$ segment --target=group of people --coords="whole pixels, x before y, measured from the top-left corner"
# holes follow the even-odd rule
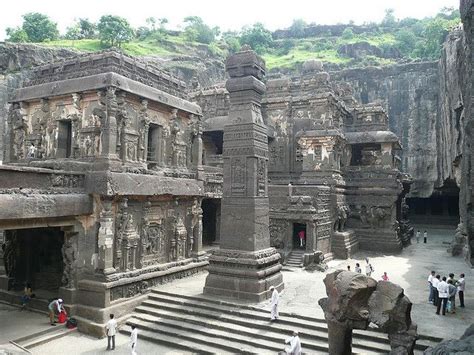
[[[365,270],[365,275],[369,277],[371,277],[373,272],[375,271],[374,267],[370,263],[368,258],[366,258],[365,261],[366,261]],[[356,262],[354,271],[357,273],[363,274],[362,273],[362,269],[360,265],[360,263],[357,263]],[[389,278],[386,271],[381,276],[381,280],[385,281],[389,281]],[[350,265],[348,265],[347,268],[348,271],[352,271]]]
[[[114,317],[114,314],[110,314],[110,318],[105,327],[107,338],[108,345],[106,350],[115,350],[115,337],[117,330],[118,324]],[[131,353],[132,355],[136,355],[136,350],[138,338],[138,330],[135,325],[131,325],[130,343]]]
[[[426,230],[424,230],[423,235],[423,243],[427,243],[428,238],[428,234]],[[419,243],[421,237],[421,233],[420,230],[417,230],[416,235],[416,242]]]
[[[431,271],[428,277],[429,295],[428,301],[436,307],[436,314],[446,315],[446,312],[455,313],[456,309],[455,301],[456,299],[456,292],[458,295],[461,309],[465,307],[464,302],[465,278],[464,272],[459,275],[459,279],[455,279],[454,273],[450,273],[448,278],[445,276],[442,277],[434,271]]]

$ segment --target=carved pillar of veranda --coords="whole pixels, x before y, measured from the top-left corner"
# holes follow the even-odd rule
[[[114,234],[114,226],[112,208],[112,204],[111,200],[102,200],[102,210],[100,213],[100,219],[99,221],[100,225],[98,235],[98,244],[99,250],[98,265],[98,269],[102,271],[106,275],[114,272],[115,270],[113,266],[113,256]]]

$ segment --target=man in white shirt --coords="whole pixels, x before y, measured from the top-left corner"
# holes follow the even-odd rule
[[[430,275],[428,277],[429,296],[429,303],[433,303],[434,301],[434,295],[432,281],[434,277],[435,279],[435,271],[431,271]]]
[[[136,355],[136,349],[138,337],[138,329],[136,329],[135,325],[131,325],[132,330],[131,333],[130,337],[131,349],[131,355]]]
[[[460,273],[460,278],[456,283],[456,284],[458,291],[460,303],[460,307],[462,308],[466,307],[464,305],[464,299],[465,281],[465,276],[463,272],[461,275]]]
[[[301,347],[301,343],[297,331],[293,331],[293,336],[286,340],[285,343],[290,345],[284,349],[287,355],[300,355],[302,354]]]
[[[440,313],[441,305],[442,307],[442,315],[446,315],[446,308],[449,295],[449,287],[446,281],[446,277],[443,277],[441,282],[439,282],[437,286],[438,294],[439,299],[437,305],[437,309],[436,314],[439,315]]]
[[[271,285],[270,290],[272,291],[271,302],[271,321],[273,321],[277,320],[279,316],[278,311],[279,294],[275,287]]]
[[[370,265],[369,260],[370,259],[366,258],[366,267],[365,265],[366,276],[370,277],[372,273],[374,270],[371,264]]]
[[[114,314],[110,314],[110,319],[107,323],[106,326],[106,330],[108,341],[107,350],[114,350],[115,348],[115,338],[117,325],[117,321],[114,318]]]
[[[416,232],[416,240],[418,244],[420,239],[421,234],[419,230]]]
[[[437,306],[438,302],[438,285],[440,282],[440,276],[439,274],[435,276],[437,277],[433,277],[432,280],[433,299],[433,303],[435,307]]]

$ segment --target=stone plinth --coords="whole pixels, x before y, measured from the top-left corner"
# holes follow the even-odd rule
[[[270,297],[269,286],[274,286],[281,290],[283,286],[279,260],[280,256],[275,249],[270,247],[268,185],[268,141],[267,128],[264,123],[261,112],[261,100],[266,88],[261,80],[265,74],[264,61],[251,50],[243,50],[228,58],[226,68],[230,77],[226,84],[230,97],[229,123],[224,129],[223,155],[224,159],[224,182],[221,214],[220,249],[210,257],[209,273],[204,290],[205,293],[255,301],[260,301]]]
[[[333,232],[331,243],[331,249],[333,253],[335,258],[340,259],[346,259],[351,258],[353,254],[359,250],[359,242],[353,230],[349,230],[340,232],[338,231]]]

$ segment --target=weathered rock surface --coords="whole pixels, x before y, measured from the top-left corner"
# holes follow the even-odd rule
[[[413,354],[415,344],[417,337],[417,326],[411,320],[410,316],[412,304],[404,294],[403,289],[399,286],[387,281],[378,282],[371,278],[364,275],[352,272],[339,270],[326,275],[324,281],[328,297],[319,300],[319,304],[323,309],[328,326],[328,335],[329,351],[330,355],[351,354],[352,340],[352,329],[366,329],[370,321],[374,323],[383,331],[387,333],[390,341],[391,349],[390,354]]]
[[[466,330],[462,337],[458,340],[447,340],[442,342],[437,346],[433,348],[429,348],[423,352],[426,355],[436,355],[453,354],[466,355],[474,353],[474,324],[471,324]]]

